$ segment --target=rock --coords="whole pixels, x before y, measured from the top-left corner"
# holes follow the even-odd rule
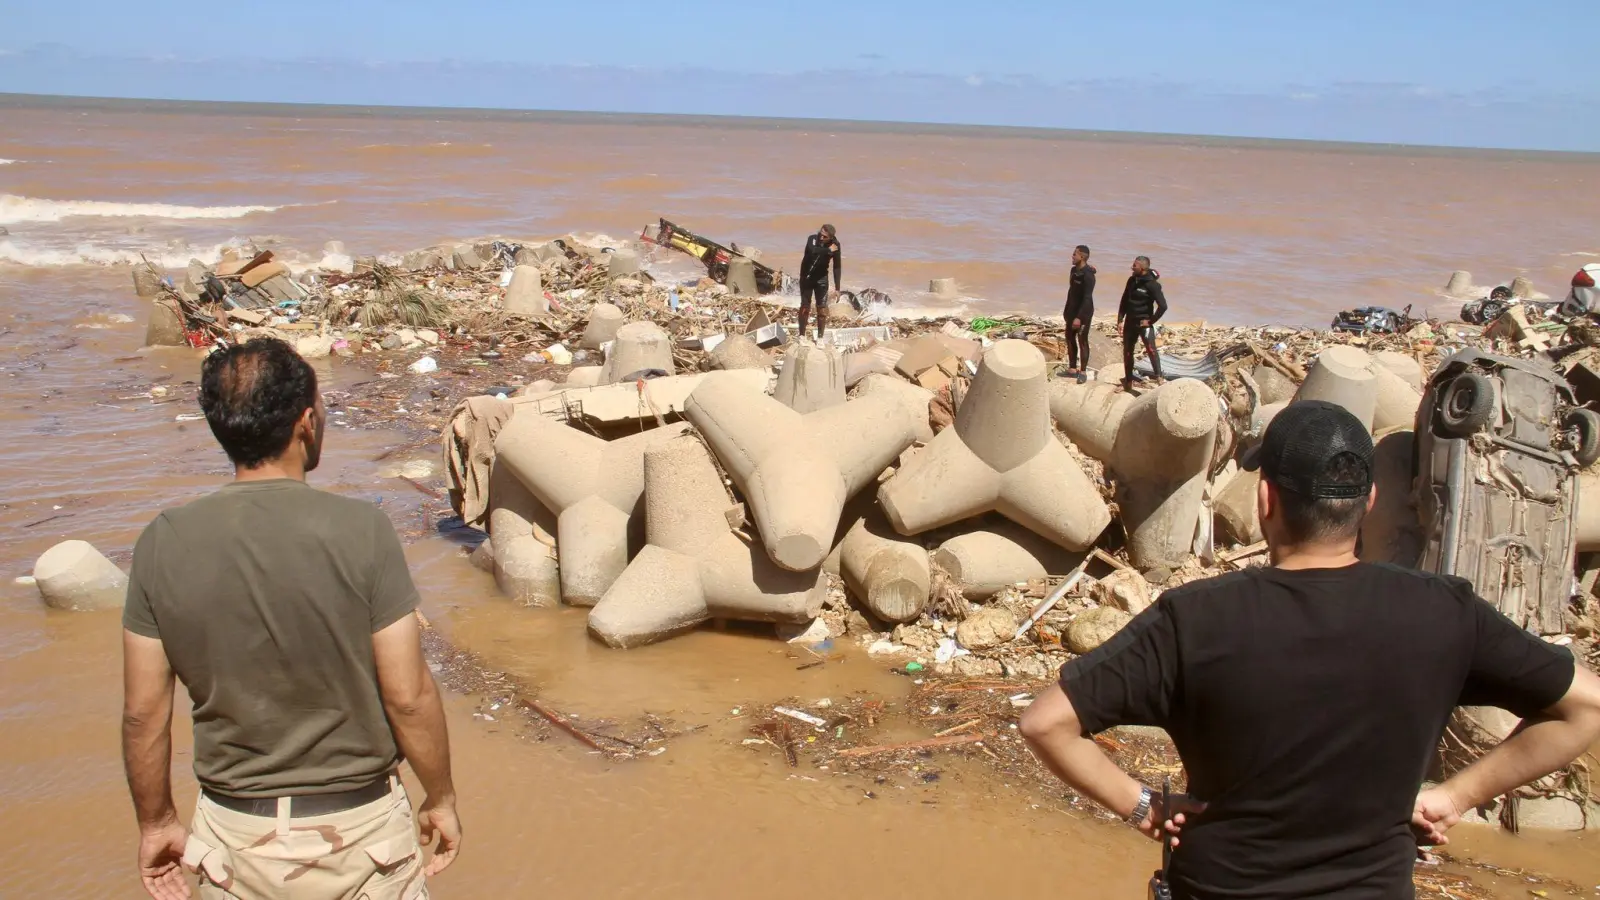
[[[398,333],[393,333],[385,336],[380,345],[383,350],[399,350],[403,348],[405,341]]]
[[[903,624],[895,627],[893,634],[893,639],[896,643],[919,650],[932,651],[937,648],[939,641],[939,636],[931,631],[915,624]]]
[[[1145,576],[1131,569],[1118,569],[1095,583],[1093,595],[1098,603],[1118,609],[1131,615],[1137,615],[1151,604],[1150,585]],[[1166,576],[1170,578],[1170,570]]]
[[[1015,615],[1003,607],[993,606],[983,608],[962,621],[957,629],[956,638],[960,645],[970,650],[985,650],[1003,645],[1011,641],[1019,625]]]
[[[415,333],[415,338],[423,344],[430,346],[437,346],[440,341],[440,335],[436,331],[429,329],[418,329]]]
[[[968,655],[954,658],[951,663],[951,670],[955,675],[965,678],[986,678],[999,677],[1003,675],[1003,667],[998,660]]]
[[[744,334],[734,334],[721,341],[710,354],[712,368],[722,370],[771,368],[773,362],[771,356],[756,344],[752,338]]]
[[[1002,660],[1002,669],[1005,677],[1022,680],[1046,680],[1050,678],[1049,670],[1045,663],[1036,656],[1024,656],[1012,659]]]
[[[335,342],[333,337],[325,335],[314,335],[300,338],[295,341],[295,350],[302,358],[309,359],[325,358],[331,354]]]
[[[127,576],[89,543],[81,540],[68,540],[54,546],[39,557],[34,566],[33,575],[44,602],[52,608],[81,611],[122,607],[125,601],[128,582]]]
[[[864,614],[856,610],[851,610],[847,615],[845,621],[846,633],[850,635],[861,635],[878,634],[877,630]]]
[[[1132,617],[1127,613],[1114,607],[1102,606],[1084,612],[1072,621],[1067,632],[1068,648],[1077,655],[1085,655],[1098,648],[1130,622]]]

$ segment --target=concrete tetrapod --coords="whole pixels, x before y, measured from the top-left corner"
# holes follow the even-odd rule
[[[713,617],[791,623],[808,623],[821,613],[826,584],[819,570],[792,572],[777,568],[756,548],[743,543],[729,528],[725,513],[732,505],[708,449],[692,435],[682,435],[650,448],[644,455],[646,545],[609,588],[589,615],[589,630],[611,647],[627,649],[673,637]]]
[[[587,349],[599,349],[602,345],[615,339],[619,329],[624,325],[624,313],[613,304],[601,302],[594,305],[590,310],[584,331],[577,346]]]
[[[713,369],[726,370],[765,368],[770,369],[773,363],[771,356],[746,334],[730,334],[710,352],[711,364]]]
[[[542,287],[540,270],[535,266],[519,265],[514,268],[511,281],[505,292],[503,306],[506,313],[512,315],[537,315],[549,312],[549,304]]]
[[[1209,472],[1220,414],[1215,393],[1202,382],[1186,379],[1170,382],[1142,395],[1131,405],[1119,431],[1110,467],[1115,471],[1120,518],[1128,535],[1130,561],[1140,570],[1158,567],[1176,568],[1192,554],[1196,526],[1204,509],[1203,496]]]
[[[1103,462],[1110,459],[1115,445],[1117,433],[1128,409],[1134,401],[1134,395],[1123,391],[1113,382],[1097,380],[1080,384],[1071,380],[1059,380],[1051,384],[1050,406],[1051,414],[1061,431],[1084,453]]]
[[[886,389],[870,391],[846,402],[803,415],[768,396],[749,393],[731,373],[708,373],[685,405],[685,415],[700,430],[747,501],[768,554],[777,565],[795,572],[814,569],[828,556],[846,499],[872,482],[912,442],[927,433],[927,395]]]
[[[1363,351],[1354,347],[1334,345],[1319,353],[1295,397],[1295,401],[1318,400],[1330,402],[1342,407],[1357,417],[1368,429],[1372,430],[1377,401],[1378,386],[1372,359]]]
[[[670,375],[674,372],[671,340],[664,330],[652,322],[630,322],[619,328],[601,373],[599,383],[604,384],[615,383],[640,370],[659,369]]]
[[[786,406],[802,414],[845,402],[845,368],[842,354],[835,350],[795,343],[785,353],[773,396]]]
[[[1412,490],[1412,458],[1414,450],[1414,432],[1407,430],[1390,432],[1377,441],[1374,450],[1374,482],[1376,497],[1372,510],[1366,515],[1361,525],[1360,558],[1364,561],[1414,567],[1420,559],[1425,543]]]
[[[628,565],[629,530],[644,488],[642,459],[646,450],[682,434],[689,426],[679,422],[609,442],[537,415],[516,415],[502,429],[495,440],[496,468],[505,467],[536,499],[557,516],[557,544],[562,600],[574,606],[593,606]],[[503,549],[496,543],[497,563]]]
[[[128,582],[127,575],[89,543],[81,540],[69,540],[56,544],[40,556],[34,565],[33,576],[42,597],[49,607],[65,610],[90,610],[116,608],[124,606]]]
[[[1066,574],[1081,560],[1083,554],[1067,551],[1014,523],[1004,522],[952,537],[939,546],[931,555],[931,560],[960,585],[965,599],[977,601],[986,600],[1010,585]]]
[[[555,517],[518,479],[498,457],[491,467],[489,482],[490,510],[488,516],[489,533],[493,548],[491,570],[499,589],[511,599],[526,606],[543,607],[556,605],[562,599],[556,543],[553,534],[558,528]]]
[[[957,413],[954,426],[942,431],[879,490],[878,497],[892,525],[902,534],[914,534],[994,510],[1065,548],[1079,550],[1089,547],[1110,522],[1109,510],[1087,475],[1050,432],[1045,363],[1040,350],[1021,340],[1002,340],[989,349]]]
[[[918,617],[929,599],[931,584],[929,555],[922,544],[896,536],[877,515],[857,520],[840,545],[840,572],[851,592],[867,609],[884,622],[897,623],[912,621]]]

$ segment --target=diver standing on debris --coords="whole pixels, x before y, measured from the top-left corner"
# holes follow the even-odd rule
[[[800,268],[800,284],[801,298],[798,316],[799,332],[801,336],[808,336],[808,319],[813,300],[816,306],[817,332],[819,339],[825,332],[829,302],[838,295],[841,285],[841,250],[834,225],[824,223],[818,232],[808,237]],[[828,290],[828,273],[831,260],[833,291]]]
[[[1160,360],[1156,345],[1154,325],[1167,311],[1168,305],[1159,280],[1159,274],[1151,269],[1149,257],[1140,255],[1135,259],[1119,305],[1117,321],[1122,330],[1123,361],[1125,369],[1122,382],[1124,389],[1131,390],[1134,373],[1133,352],[1136,344],[1142,339],[1155,376],[1158,381],[1162,378]]]
[[[1067,375],[1077,377],[1080,382],[1086,377],[1084,373],[1089,363],[1089,330],[1094,312],[1094,292],[1096,281],[1096,269],[1088,263],[1091,248],[1080,243],[1073,251],[1068,293],[1063,314],[1066,327],[1066,339],[1069,362]]]

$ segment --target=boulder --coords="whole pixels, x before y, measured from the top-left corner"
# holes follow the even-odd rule
[[[1068,628],[1066,642],[1072,653],[1079,655],[1085,655],[1098,648],[1128,624],[1132,618],[1128,613],[1114,607],[1102,606],[1085,611],[1072,620]]]
[[[1144,575],[1133,569],[1116,569],[1107,576],[1096,581],[1092,592],[1096,601],[1105,607],[1112,607],[1135,617],[1151,605],[1150,583]]]
[[[980,609],[963,620],[958,627],[956,635],[957,642],[966,649],[979,651],[995,648],[1011,642],[1020,624],[1013,613],[1004,607],[992,606]]]
[[[89,543],[81,540],[68,540],[55,545],[38,558],[33,569],[33,576],[45,604],[56,609],[82,611],[123,607],[126,598],[128,578],[120,569]]]

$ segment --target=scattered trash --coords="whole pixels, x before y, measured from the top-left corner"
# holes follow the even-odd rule
[[[432,356],[425,356],[410,365],[407,369],[416,374],[427,374],[437,371],[438,367],[437,361]]]

